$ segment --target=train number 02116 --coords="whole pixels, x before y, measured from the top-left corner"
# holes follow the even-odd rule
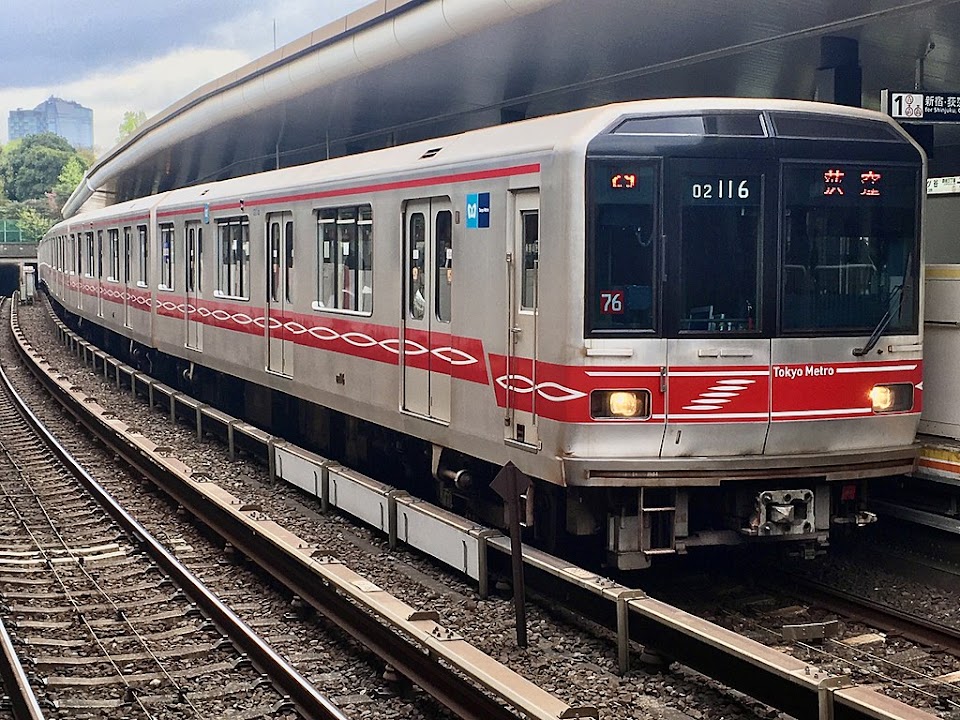
[[[738,180],[732,179],[717,178],[708,182],[696,182],[691,185],[691,193],[693,198],[698,200],[721,199],[736,199],[745,200],[750,198],[750,188],[747,179]]]

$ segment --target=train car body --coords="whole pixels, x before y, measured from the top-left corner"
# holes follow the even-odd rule
[[[604,539],[610,562],[625,569],[694,546],[768,539],[823,543],[832,524],[855,515],[860,480],[911,470],[917,453],[914,438],[922,405],[920,202],[925,173],[924,154],[894,123],[871,111],[792,101],[690,99],[626,103],[527,121],[319,163],[170,191],[77,216],[53,228],[40,246],[41,279],[62,308],[146,348],[309,401],[434,447],[434,473],[455,483],[472,459],[498,466],[511,461],[537,481],[527,498],[529,520]]]

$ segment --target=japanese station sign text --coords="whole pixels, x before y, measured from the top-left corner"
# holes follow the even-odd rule
[[[960,122],[960,93],[898,92],[884,89],[881,93],[881,109],[892,117],[902,122],[922,123]]]

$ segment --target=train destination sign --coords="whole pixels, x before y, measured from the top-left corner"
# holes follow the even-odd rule
[[[960,93],[898,92],[884,89],[881,93],[881,109],[892,117],[903,122],[927,123],[960,122]]]

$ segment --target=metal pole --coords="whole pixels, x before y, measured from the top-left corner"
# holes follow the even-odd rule
[[[508,462],[497,475],[491,484],[491,488],[503,499],[507,512],[511,543],[512,574],[513,580],[513,594],[515,609],[517,642],[519,647],[527,647],[527,637],[522,547],[520,521],[520,495],[530,487],[530,478],[521,472],[512,462]]]

